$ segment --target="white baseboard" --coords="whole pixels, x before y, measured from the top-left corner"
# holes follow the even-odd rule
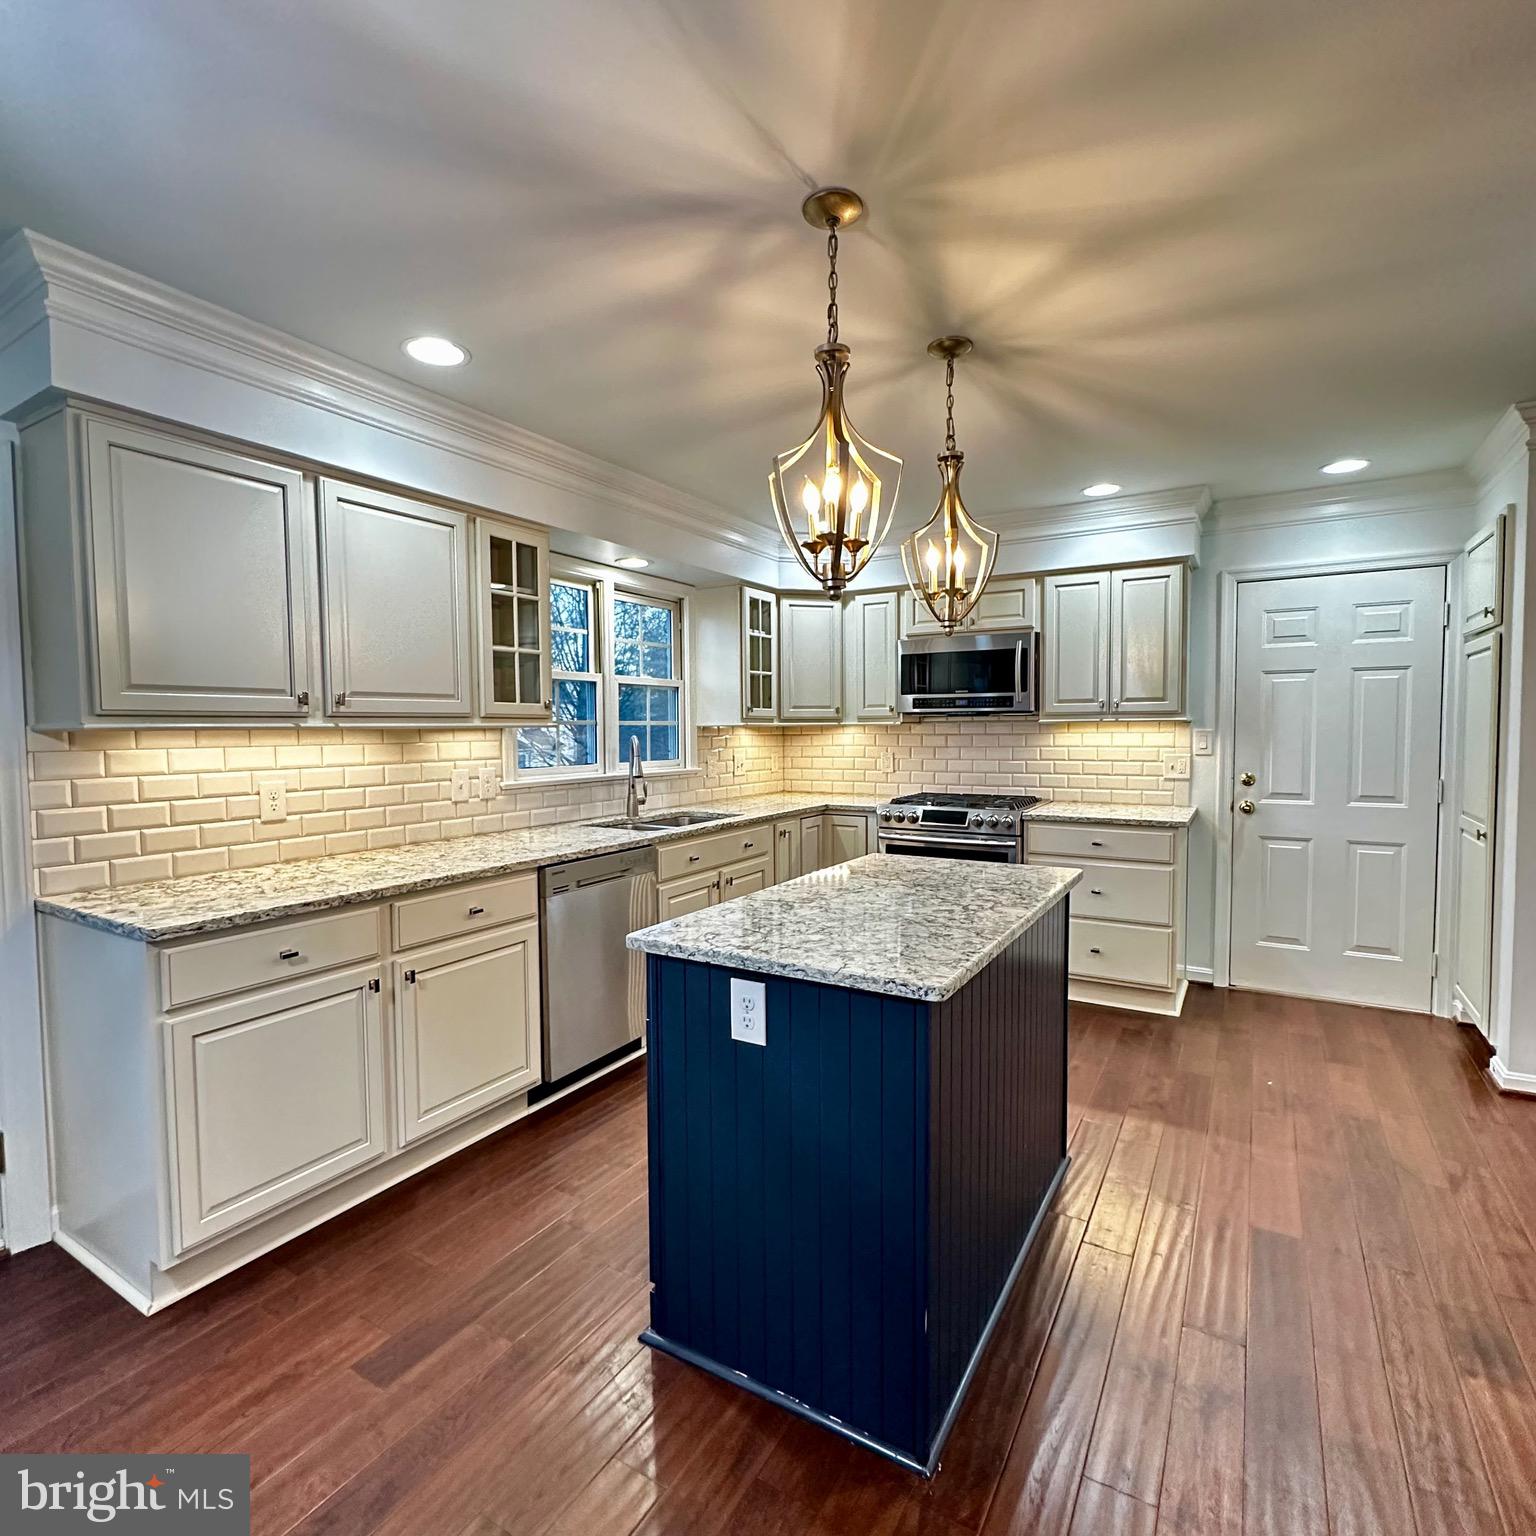
[[[1207,985],[1215,985],[1215,974],[1214,967],[1185,964],[1182,969],[1184,976],[1191,982],[1199,983]]]
[[[1526,1096],[1536,1096],[1536,1074],[1514,1072],[1505,1067],[1497,1055],[1488,1062],[1487,1073],[1501,1093]]]
[[[53,1240],[60,1248],[80,1263],[94,1275],[142,1313],[148,1315],[155,1309],[152,1298],[140,1290],[98,1256],[85,1244],[65,1231],[56,1231]]]

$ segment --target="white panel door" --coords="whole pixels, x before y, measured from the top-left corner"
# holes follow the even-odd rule
[[[327,712],[336,716],[469,716],[472,712],[469,678],[470,633],[467,517],[458,512],[327,480],[322,482],[322,558],[325,600]]]
[[[1109,618],[1110,574],[1105,572],[1045,577],[1044,651],[1041,714],[1048,716],[1102,716],[1108,712]]]
[[[1502,514],[1466,543],[1463,569],[1463,635],[1473,635],[1500,626],[1503,618],[1503,583],[1508,515]]]
[[[402,1144],[414,1141],[535,1086],[540,1080],[538,926],[530,920],[487,935],[449,941],[395,962],[397,1031],[399,1050],[398,1106]]]
[[[842,604],[826,597],[784,598],[780,600],[780,719],[837,721],[841,714],[841,654]]]
[[[312,519],[303,478],[297,471],[117,423],[89,419],[85,430],[99,709],[104,713],[298,715],[308,711],[308,613],[305,520]]]
[[[897,592],[879,592],[857,595],[850,600],[845,615],[845,708],[852,719],[862,721],[892,721],[899,714],[897,668],[899,608]]]
[[[1453,976],[1453,1002],[1457,1017],[1486,1032],[1490,997],[1493,888],[1493,836],[1495,823],[1499,720],[1501,637],[1497,631],[1480,634],[1464,643],[1461,721],[1459,735],[1460,799],[1457,832],[1457,884]]]
[[[1111,710],[1118,716],[1164,716],[1178,713],[1183,708],[1184,646],[1184,566],[1176,564],[1158,567],[1132,568],[1112,571],[1110,615],[1111,656],[1110,675]]]
[[[1434,927],[1445,583],[1441,568],[1246,582],[1239,587],[1234,778],[1231,975],[1234,986],[1412,1009],[1429,1008]]]

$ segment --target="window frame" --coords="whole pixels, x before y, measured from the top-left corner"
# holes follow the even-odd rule
[[[552,637],[550,641],[550,690],[552,718],[550,722],[530,722],[508,728],[504,741],[504,778],[511,777],[521,781],[577,780],[601,777],[604,770],[604,729],[605,683],[602,668],[605,646],[602,599],[598,583],[588,576],[552,571],[547,577],[547,610],[551,636],[554,628],[554,601],[552,589],[557,585],[582,588],[587,592],[589,608],[588,639],[589,663],[595,664],[592,670],[581,672],[566,671],[556,667]],[[597,746],[595,762],[588,764],[557,764],[547,767],[522,767],[517,760],[519,731],[558,728],[552,712],[563,681],[594,683],[594,724]]]
[[[626,776],[627,762],[618,719],[618,688],[623,682],[676,688],[679,758],[656,766],[645,760],[645,775],[658,777],[698,771],[695,734],[691,724],[691,693],[692,643],[689,586],[662,578],[653,578],[581,561],[551,559],[548,580],[590,588],[595,606],[591,659],[598,665],[596,674],[561,673],[551,668],[552,693],[561,678],[598,682],[597,706],[598,763],[579,767],[520,768],[517,763],[517,731],[537,728],[549,722],[507,722],[503,730],[502,777],[504,789],[561,783],[588,783]],[[620,678],[611,668],[616,652],[616,603],[621,598],[670,607],[674,614],[673,676],[669,678]]]

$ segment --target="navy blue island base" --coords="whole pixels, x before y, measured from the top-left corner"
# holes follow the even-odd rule
[[[731,1039],[730,979],[753,973],[652,954],[648,959],[651,1324],[642,1341],[799,1413],[924,1475],[931,1475],[987,1340],[1066,1169],[1066,900],[1060,900],[948,1000],[931,1003],[767,975],[765,1044]]]

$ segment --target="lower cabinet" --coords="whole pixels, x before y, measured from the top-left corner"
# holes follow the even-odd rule
[[[682,876],[676,879],[662,882],[658,888],[658,920],[663,921],[707,908],[718,901],[719,871],[711,870],[706,872]]]
[[[724,902],[765,889],[774,882],[774,864],[771,855],[762,855],[728,866],[720,872],[719,901]]]
[[[173,1247],[179,1252],[277,1208],[384,1155],[387,1145],[384,1105],[384,1041],[378,968],[368,967],[269,991],[178,1017],[168,1024],[169,1165],[173,1170]]]
[[[799,822],[800,844],[799,873],[804,874],[866,855],[871,849],[870,816],[863,812],[826,812],[802,817]]]
[[[776,824],[774,839],[774,881],[780,883],[798,877],[801,872],[801,824],[799,819],[787,819]]]
[[[529,920],[503,929],[433,945],[393,961],[398,1072],[397,1109],[402,1144],[409,1144],[533,1086],[540,1081],[538,922]]]

